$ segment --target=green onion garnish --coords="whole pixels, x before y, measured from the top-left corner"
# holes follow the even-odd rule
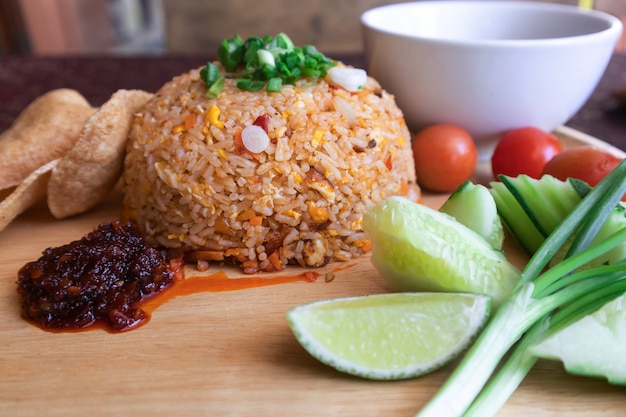
[[[204,81],[207,88],[210,88],[212,84],[216,82],[221,76],[219,69],[219,66],[213,63],[209,62],[206,67],[203,67],[200,72],[200,78]]]
[[[239,35],[223,40],[218,49],[217,56],[227,74],[223,75],[219,73],[219,66],[213,63],[209,63],[201,70],[200,75],[209,90],[206,96],[215,97],[223,90],[224,77],[236,78],[238,88],[248,91],[258,91],[265,87],[268,92],[279,92],[283,84],[293,84],[299,79],[305,77],[314,80],[325,77],[329,69],[338,63],[329,59],[311,45],[296,47],[290,38],[282,32],[274,37],[268,36],[263,38],[251,37],[244,41]]]
[[[217,80],[216,79],[208,89],[207,92],[207,97],[212,98],[216,98],[220,94],[222,90],[224,85],[225,79],[222,75]]]
[[[236,82],[238,88],[242,90],[249,91],[258,91],[262,89],[265,85],[265,83],[261,81],[257,81],[251,80],[247,78],[239,78]]]
[[[238,35],[236,35],[230,39],[223,40],[218,49],[217,55],[220,62],[224,67],[227,72],[234,72],[239,65],[245,53],[243,39]]]
[[[282,79],[279,77],[275,77],[268,80],[267,85],[267,91],[270,92],[278,92],[281,90],[282,86]]]

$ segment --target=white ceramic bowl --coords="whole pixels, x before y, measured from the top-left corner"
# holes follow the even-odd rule
[[[604,72],[622,30],[622,22],[607,13],[580,9],[575,6],[539,2],[461,1],[421,1],[388,5],[366,11],[361,17],[368,70],[388,92],[394,94],[411,130],[416,131],[427,125],[437,123],[451,123],[466,128],[476,141],[481,159],[489,157],[497,137],[507,130],[530,125],[550,131],[569,120],[582,106],[592,93]]]

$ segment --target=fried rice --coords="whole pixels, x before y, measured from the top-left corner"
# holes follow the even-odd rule
[[[335,261],[347,261],[367,252],[371,246],[362,226],[362,216],[374,204],[392,195],[405,195],[416,200],[419,196],[408,130],[403,116],[394,99],[371,77],[360,92],[350,92],[333,83],[330,77],[313,82],[302,79],[275,92],[240,90],[232,79],[226,79],[224,88],[217,98],[207,98],[205,85],[196,69],[167,82],[136,115],[130,132],[124,172],[124,208],[126,216],[136,221],[150,244],[184,250],[188,260],[235,261],[245,272],[276,271],[289,264],[316,267]],[[270,142],[262,152],[251,152],[242,142],[242,130],[253,124],[264,127]]]

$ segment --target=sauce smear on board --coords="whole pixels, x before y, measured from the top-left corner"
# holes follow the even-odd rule
[[[18,293],[20,297],[23,318],[51,332],[89,330],[98,328],[115,333],[131,330],[146,324],[154,310],[173,298],[195,293],[232,291],[295,282],[315,282],[321,273],[306,271],[293,275],[230,278],[223,270],[207,275],[195,275],[185,278],[182,256],[168,257],[164,252],[147,246],[134,225],[116,222],[103,224],[81,239],[59,247],[46,249],[38,260],[25,264],[18,273]],[[332,281],[335,273],[348,266],[326,273],[325,282]]]
[[[256,277],[229,278],[224,271],[219,271],[209,275],[200,275],[174,281],[173,285],[166,290],[146,299],[140,304],[143,311],[150,315],[160,306],[172,299],[182,296],[204,292],[221,292],[247,289],[280,284],[296,282],[315,282],[320,275],[319,273],[309,271],[294,275],[285,276],[265,277],[260,276]]]

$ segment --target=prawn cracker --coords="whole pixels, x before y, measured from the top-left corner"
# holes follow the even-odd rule
[[[53,170],[48,187],[48,206],[52,215],[59,219],[82,213],[92,208],[102,201],[114,187],[122,173],[127,138],[134,115],[153,95],[141,90],[119,90],[87,120],[75,145],[61,160]]]
[[[48,183],[53,168],[59,163],[59,159],[51,161],[35,170],[16,188],[3,200],[0,203],[0,231],[4,230],[13,219],[30,207],[45,197]]]
[[[50,161],[61,157],[74,146],[86,121],[95,111],[83,96],[75,90],[69,89],[54,89],[37,98],[26,107],[15,120],[11,126],[0,135],[0,189],[4,189],[18,185],[30,174],[35,170]]]

